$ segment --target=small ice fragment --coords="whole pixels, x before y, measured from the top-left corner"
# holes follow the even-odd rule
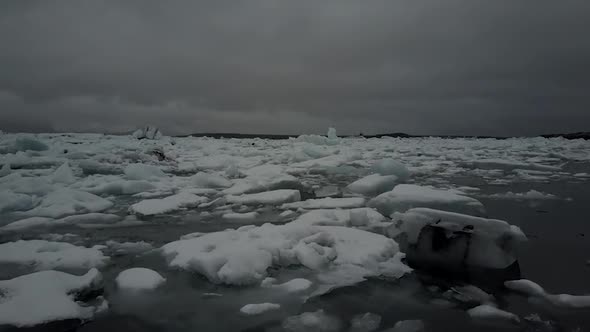
[[[122,289],[135,290],[148,290],[155,289],[166,281],[158,272],[145,268],[132,268],[123,271],[119,273],[115,280],[118,287]]]
[[[262,303],[258,304],[248,304],[244,306],[239,311],[247,315],[258,315],[271,310],[276,310],[280,308],[280,304],[270,303]]]
[[[468,315],[474,319],[486,321],[497,322],[519,323],[520,321],[519,317],[512,313],[502,310],[490,305],[484,304],[471,309],[467,311]]]
[[[369,332],[374,331],[378,329],[381,322],[381,316],[371,313],[366,313],[364,314],[356,315],[351,319],[351,323],[350,332]]]

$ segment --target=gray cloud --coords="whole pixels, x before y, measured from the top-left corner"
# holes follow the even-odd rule
[[[341,0],[315,1],[311,0],[289,1],[254,0],[248,1],[73,1],[53,2],[27,0],[0,3],[0,128],[7,130],[124,132],[149,121],[170,133],[210,132],[279,133],[321,132],[330,124],[345,133],[406,131],[411,133],[527,135],[549,132],[588,130],[583,123],[590,123],[588,92],[590,85],[590,5],[589,1],[556,1],[410,0],[361,2]]]

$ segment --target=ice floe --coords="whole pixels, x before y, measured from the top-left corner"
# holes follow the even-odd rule
[[[314,199],[310,199],[303,201],[296,202],[283,204],[281,207],[283,209],[344,209],[356,208],[361,207],[365,205],[365,199],[360,197],[337,198],[333,198],[327,197],[328,198]]]
[[[91,318],[97,313],[107,308],[107,302],[100,297],[93,301],[84,302],[86,299],[77,297],[102,288],[102,278],[100,272],[95,269],[91,269],[84,275],[78,276],[56,271],[42,271],[7,280],[0,280],[0,293],[3,297],[0,301],[0,325],[7,325],[19,327],[28,327],[59,320],[74,319],[86,320]]]
[[[336,317],[326,314],[322,309],[314,312],[305,312],[299,315],[289,317],[283,321],[282,328],[286,331],[293,332],[297,332],[320,331],[325,332],[340,331],[344,324]]]
[[[31,266],[36,270],[61,269],[74,269],[99,267],[105,264],[109,259],[98,248],[87,248],[63,242],[55,242],[43,240],[20,240],[13,242],[9,242],[0,244],[0,263],[9,263],[27,266]]]
[[[245,194],[237,196],[232,195],[228,195],[226,198],[228,203],[233,204],[258,205],[279,205],[285,203],[296,202],[301,200],[301,196],[299,190],[285,189],[276,190],[251,194]]]
[[[530,280],[522,279],[518,280],[507,281],[504,283],[507,288],[527,295],[531,301],[542,303],[547,303],[555,307],[572,309],[581,308],[590,308],[590,295],[551,294],[547,292],[539,285]]]
[[[244,306],[240,309],[240,312],[247,315],[258,315],[264,313],[268,311],[280,309],[280,304],[272,303],[261,303],[257,304],[248,304]]]
[[[209,201],[206,197],[199,196],[186,192],[182,192],[177,194],[160,199],[149,199],[141,201],[130,206],[129,211],[139,215],[148,216],[167,213],[185,208],[195,207],[202,203]]]
[[[457,194],[452,191],[408,184],[401,184],[396,186],[393,190],[382,194],[372,199],[368,202],[368,206],[376,208],[380,212],[385,215],[389,215],[394,212],[404,212],[412,208],[424,207],[479,216],[485,215],[485,210],[483,204],[476,199],[462,195]]]

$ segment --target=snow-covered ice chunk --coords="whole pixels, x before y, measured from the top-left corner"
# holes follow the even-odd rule
[[[200,172],[190,177],[190,181],[196,186],[200,188],[228,188],[233,185],[231,181],[222,176],[215,174]]]
[[[233,204],[258,205],[277,205],[292,202],[296,202],[301,200],[301,196],[299,190],[285,189],[276,190],[252,194],[244,194],[239,196],[227,195],[227,202]]]
[[[257,304],[248,304],[244,306],[240,309],[240,312],[247,315],[258,315],[264,313],[268,311],[280,309],[280,304],[270,303],[261,303]]]
[[[396,176],[399,182],[405,181],[410,177],[410,173],[406,166],[399,162],[393,159],[383,159],[374,163],[371,167],[371,171],[378,174],[386,176],[387,175],[391,175]]]
[[[115,281],[117,285],[120,289],[133,290],[149,290],[154,289],[158,287],[164,283],[166,279],[162,277],[159,273],[153,270],[145,268],[138,267],[136,268],[131,268],[123,271],[116,277]]]
[[[2,297],[0,301],[0,325],[9,325],[19,327],[33,326],[54,321],[69,319],[80,319],[84,320],[92,318],[95,314],[106,306],[106,301],[98,297],[96,303],[85,303],[77,299],[76,295],[102,288],[102,278],[100,273],[97,269],[92,269],[82,276],[78,276],[56,271],[43,271],[22,276],[9,280],[0,280],[0,293]]]
[[[98,224],[112,224],[117,222],[123,219],[119,216],[114,214],[100,213],[88,213],[86,214],[74,215],[62,218],[55,221],[55,224],[70,224],[74,225],[81,224],[87,224],[91,223]]]
[[[311,331],[332,332],[340,331],[343,326],[342,322],[336,317],[328,315],[322,309],[314,312],[306,312],[299,315],[289,317],[284,320],[281,327],[286,331],[293,332],[307,332]]]
[[[420,320],[405,320],[401,321],[397,321],[393,328],[386,330],[382,332],[424,332],[425,330],[425,324]]]
[[[6,190],[2,190],[0,193],[0,213],[14,211],[18,211],[27,210],[33,207],[33,202],[32,197],[26,194],[21,194]]]
[[[150,180],[160,178],[165,176],[165,174],[159,167],[151,165],[138,163],[134,164],[130,164],[124,168],[124,173],[127,179],[132,180]]]
[[[256,220],[259,214],[256,212],[249,212],[247,213],[226,213],[222,215],[222,218],[225,219],[229,220],[245,222],[252,221]]]
[[[76,178],[68,162],[64,162],[60,167],[56,169],[52,176],[52,182],[54,183],[71,184],[75,182],[76,182]]]
[[[271,286],[274,288],[279,289],[283,291],[290,292],[298,292],[306,290],[311,287],[312,283],[312,282],[306,279],[300,278],[296,278],[281,284]],[[264,284],[264,279],[263,282]]]
[[[552,294],[548,293],[539,285],[529,280],[521,279],[519,280],[506,281],[505,286],[509,289],[528,295],[530,299],[539,302],[545,302],[557,307],[570,309],[585,308],[590,308],[590,295]]]
[[[372,174],[367,176],[353,182],[347,187],[351,192],[368,196],[380,194],[384,192],[392,190],[395,186],[397,184],[400,182],[397,176],[393,175],[388,175]]]
[[[364,314],[360,314],[353,317],[350,324],[351,326],[349,332],[369,332],[374,331],[378,329],[381,322],[381,316],[371,313],[366,313]]]
[[[37,270],[60,269],[73,269],[99,267],[105,264],[109,258],[103,255],[101,251],[96,248],[87,248],[63,242],[54,242],[43,240],[17,240],[19,241],[0,244],[0,263],[11,263],[32,266]]]
[[[40,217],[31,217],[29,218],[21,219],[8,224],[0,228],[1,231],[17,231],[35,227],[42,226],[50,225],[56,220],[52,218]]]
[[[51,192],[44,197],[36,207],[23,213],[24,215],[57,218],[69,215],[93,212],[99,212],[109,208],[114,204],[108,200],[87,192],[65,188],[60,188]]]
[[[416,208],[403,213],[396,213],[392,215],[393,224],[387,231],[389,236],[397,238],[403,234],[408,244],[414,245],[420,244],[416,249],[418,254],[423,250],[429,250],[430,244],[426,238],[419,239],[424,236],[423,232],[427,225],[433,225],[444,228],[446,232],[462,231],[468,228],[471,235],[468,247],[459,256],[463,263],[470,266],[494,268],[504,268],[515,262],[518,249],[527,238],[517,226],[511,225],[504,221],[495,219],[488,219],[450,212],[423,208]]]
[[[20,136],[9,142],[3,146],[0,146],[0,154],[11,153],[16,153],[20,151],[43,151],[48,150],[48,146],[44,143],[37,139],[29,136]]]
[[[407,184],[401,184],[396,186],[393,190],[382,194],[372,199],[368,202],[368,206],[376,208],[380,212],[385,215],[389,215],[394,212],[404,212],[412,208],[423,207],[461,213],[480,216],[485,214],[485,209],[481,202],[473,198],[453,193],[452,191]]]
[[[283,166],[268,164],[256,166],[244,171],[246,177],[244,178],[234,180],[234,184],[232,187],[228,188],[223,191],[225,194],[236,195],[247,193],[254,193],[282,189],[293,189],[301,187],[301,185],[296,177],[285,173],[285,169]]]
[[[400,261],[402,256],[398,252],[398,246],[394,241],[381,235],[351,228],[327,226],[313,226],[292,224],[280,225],[265,224],[259,227],[253,226],[245,226],[235,230],[208,233],[196,238],[172,242],[162,247],[163,254],[168,257],[170,266],[186,269],[205,275],[211,282],[239,285],[257,284],[267,276],[267,269],[272,266],[303,265],[311,269],[320,269],[329,268],[335,271],[351,266],[356,266],[361,281],[364,276],[386,275],[398,277],[411,270]]]
[[[517,324],[521,321],[518,316],[514,314],[497,308],[491,305],[484,304],[468,310],[467,312],[470,317],[476,320],[487,321],[494,323],[508,323]]]
[[[353,226],[357,227],[362,226],[372,226],[383,222],[387,219],[378,212],[371,208],[358,208],[349,210],[335,209],[323,209],[313,210],[303,214],[292,222],[307,225],[340,226]]]
[[[130,212],[135,214],[147,216],[161,214],[170,212],[185,208],[194,207],[209,200],[205,197],[199,196],[184,192],[182,192],[177,194],[160,199],[147,199],[134,204],[129,208]]]
[[[361,207],[365,205],[365,199],[361,197],[336,198],[326,197],[328,198],[312,199],[291,203],[286,203],[281,206],[282,209],[300,209],[298,208],[307,209],[345,209],[356,208]]]

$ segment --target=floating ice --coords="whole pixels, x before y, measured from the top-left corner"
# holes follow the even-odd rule
[[[3,190],[0,193],[0,213],[4,212],[17,211],[27,210],[33,207],[33,201],[31,196],[24,194],[15,193],[11,191]]]
[[[393,328],[382,331],[384,332],[424,332],[425,330],[425,326],[422,320],[404,320],[403,321],[399,321],[395,324]]]
[[[246,177],[244,178],[234,180],[234,185],[231,187],[224,190],[224,193],[233,195],[237,195],[247,193],[254,193],[279,189],[295,189],[301,187],[298,179],[291,175],[285,173],[285,170],[283,166],[268,164],[257,166],[244,171]]]
[[[515,261],[517,249],[526,239],[524,233],[516,226],[511,225],[502,220],[488,219],[455,213],[425,208],[416,208],[403,213],[392,214],[393,224],[388,230],[388,234],[395,238],[403,234],[409,245],[418,245],[415,249],[417,255],[428,254],[437,251],[432,248],[432,242],[427,240],[426,236],[434,236],[429,232],[423,232],[427,225],[432,225],[443,228],[445,233],[451,233],[455,231],[463,231],[467,228],[471,234],[468,246],[462,246],[463,249],[455,253],[452,257],[460,260],[456,262],[450,260],[445,263],[452,264],[459,263],[471,266],[494,268],[505,268]],[[432,255],[432,259],[437,258]],[[437,263],[432,260],[432,264]],[[446,262],[437,262],[442,264]]]
[[[153,249],[152,245],[144,241],[134,242],[120,242],[109,240],[105,244],[112,250],[117,254],[137,254],[145,252]]]
[[[40,217],[31,217],[29,218],[21,219],[10,223],[0,228],[0,230],[5,231],[18,231],[34,227],[52,225],[56,220],[52,218]]]
[[[535,190],[531,190],[523,193],[517,193],[509,192],[501,194],[494,194],[489,196],[493,198],[504,199],[528,200],[546,200],[557,199],[556,195],[540,192]]]
[[[304,224],[302,225],[345,226],[371,226],[379,224],[385,221],[387,219],[378,212],[370,208],[358,208],[347,210],[335,209],[323,209],[313,210],[299,216],[293,223]]]
[[[350,328],[349,332],[369,332],[374,331],[378,329],[381,322],[381,316],[371,313],[366,313],[364,314],[356,315],[351,319]]]
[[[326,226],[309,226],[293,224],[279,225],[265,224],[259,227],[253,226],[245,226],[238,229],[205,234],[196,238],[169,243],[163,247],[163,254],[168,257],[170,266],[190,270],[206,276],[211,282],[239,285],[256,284],[266,277],[268,268],[272,266],[303,265],[311,269],[329,269],[342,272],[344,278],[347,272],[342,270],[352,265],[356,268],[360,277],[382,275],[398,277],[410,270],[401,262],[397,244],[392,240],[380,235],[350,228]]]
[[[396,176],[399,182],[402,182],[408,179],[410,175],[410,173],[406,166],[399,162],[393,159],[383,159],[376,162],[371,166],[371,170],[375,173],[385,176],[390,175]]]
[[[86,191],[95,194],[124,195],[130,195],[147,192],[152,190],[156,188],[153,184],[147,181],[143,180],[117,180],[109,182],[100,182],[93,186],[82,188]]]
[[[48,149],[48,147],[46,144],[35,138],[27,136],[22,136],[18,135],[13,141],[8,141],[4,146],[0,146],[0,154],[11,153],[15,153],[21,151],[44,151]]]
[[[147,216],[161,214],[170,212],[185,208],[194,207],[209,200],[207,198],[184,192],[161,199],[150,199],[144,200],[132,205],[129,209],[130,212],[135,214]]]
[[[156,166],[136,163],[137,164],[131,164],[125,167],[124,172],[127,179],[132,180],[150,180],[160,178],[166,176],[164,172],[160,168]]]
[[[376,195],[391,190],[400,182],[398,177],[394,175],[388,175],[372,174],[367,176],[353,182],[347,187],[351,192],[368,196]]]
[[[232,182],[222,176],[214,174],[200,172],[190,177],[190,181],[196,186],[202,188],[228,188],[232,186]]]
[[[246,213],[226,213],[222,215],[223,220],[224,219],[243,222],[254,221],[258,217],[258,213],[256,212],[250,212]]]
[[[552,294],[548,293],[539,285],[529,280],[522,279],[520,280],[506,281],[505,286],[510,289],[524,294],[528,295],[531,300],[535,301],[548,303],[556,307],[571,309],[584,308],[590,308],[590,295]]]
[[[60,188],[51,192],[44,197],[36,207],[23,213],[23,215],[58,218],[64,216],[83,213],[94,212],[99,212],[109,208],[114,204],[108,200],[87,192],[65,188]]]
[[[494,323],[501,323],[505,322],[508,323],[517,324],[521,321],[518,316],[514,314],[497,308],[491,305],[485,304],[471,309],[467,311],[468,315],[472,318],[476,320],[488,321]]]
[[[105,264],[109,258],[103,255],[101,251],[95,248],[89,248],[78,246],[63,242],[54,242],[43,240],[21,240],[14,242],[9,242],[0,244],[0,263],[10,263],[31,266],[37,270],[60,269],[73,269],[99,267]]]
[[[68,162],[65,162],[53,173],[52,178],[53,183],[71,184],[75,182],[76,182],[76,178]]]
[[[106,308],[107,304],[101,297],[94,303],[84,303],[82,299],[78,299],[77,296],[102,288],[102,280],[100,272],[96,269],[92,269],[82,276],[78,276],[56,271],[43,271],[22,276],[9,280],[0,280],[0,292],[3,296],[0,300],[0,325],[9,325],[19,327],[33,326],[54,321],[69,319],[80,319],[84,320],[92,318],[96,313]]]
[[[288,292],[298,292],[306,290],[312,285],[312,282],[306,279],[300,278],[296,278],[282,284],[274,285],[271,287],[278,289]]]
[[[510,170],[519,169],[525,169],[547,171],[558,171],[562,168],[558,166],[553,166],[545,165],[534,163],[527,163],[514,160],[496,159],[491,158],[485,159],[474,160],[467,163],[467,164],[477,168],[496,169]]]
[[[0,177],[3,177],[10,174],[12,170],[11,171],[11,167],[9,163],[5,163],[0,170]]]
[[[423,207],[480,216],[485,214],[485,210],[482,204],[476,199],[454,193],[452,191],[407,184],[401,184],[396,186],[393,190],[382,194],[372,199],[368,202],[368,206],[376,208],[380,212],[385,215],[389,215],[394,212],[404,212],[412,208]]]
[[[149,290],[154,289],[163,284],[166,280],[157,272],[150,269],[137,267],[125,270],[119,273],[115,280],[118,288],[122,289],[138,291],[139,290]]]
[[[339,319],[333,316],[328,315],[322,309],[314,312],[306,312],[296,316],[289,317],[282,322],[282,327],[285,331],[296,332],[307,332],[311,331],[332,332],[340,331],[343,325]]]
[[[334,198],[326,197],[328,198],[314,199],[310,199],[303,201],[283,204],[281,207],[283,209],[300,209],[298,208],[307,209],[335,209],[339,208],[343,209],[348,208],[356,208],[361,207],[365,205],[365,199],[360,197],[338,198]]]
[[[155,127],[149,125],[144,128],[137,129],[132,135],[134,137],[138,139],[146,139],[157,140],[161,139],[163,135],[159,129]]]
[[[252,194],[244,194],[239,196],[235,196],[231,195],[227,196],[227,202],[233,204],[258,205],[277,205],[290,202],[295,202],[300,200],[301,198],[300,192],[297,190],[285,189],[276,190]]]
[[[258,315],[264,313],[268,311],[280,309],[281,306],[279,304],[271,303],[261,303],[259,304],[248,304],[242,307],[240,310],[243,314],[250,315]]]

